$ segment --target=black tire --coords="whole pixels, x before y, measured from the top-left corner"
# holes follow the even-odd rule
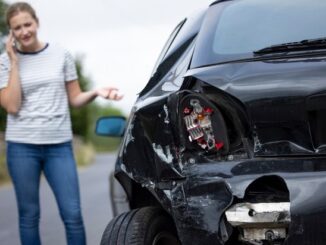
[[[173,220],[167,215],[163,209],[156,207],[143,207],[145,208],[136,209],[122,214],[112,219],[106,228],[102,236],[101,245],[180,245]]]

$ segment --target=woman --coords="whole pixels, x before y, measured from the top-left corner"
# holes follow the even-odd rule
[[[0,104],[8,112],[6,133],[8,169],[14,185],[18,207],[19,217],[20,237],[23,245],[40,245],[39,226],[40,211],[39,202],[39,189],[40,177],[42,170],[54,193],[66,231],[67,243],[72,245],[85,244],[85,233],[81,214],[78,181],[71,143],[72,136],[68,102],[74,107],[83,106],[98,96],[108,99],[117,100],[121,99],[116,88],[104,88],[86,92],[81,91],[77,78],[75,65],[72,56],[58,45],[41,42],[38,38],[37,34],[39,22],[34,10],[28,3],[18,2],[9,6],[5,16],[10,32],[6,47],[6,52],[0,56]]]

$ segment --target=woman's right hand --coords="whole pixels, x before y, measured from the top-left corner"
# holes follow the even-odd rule
[[[15,115],[19,112],[21,106],[22,96],[21,86],[19,74],[18,63],[18,57],[16,48],[13,45],[15,40],[11,32],[10,33],[6,42],[6,51],[9,57],[10,61],[10,65],[9,78],[7,86],[1,90],[1,104],[4,109],[10,114]]]
[[[13,35],[11,31],[10,31],[6,44],[6,51],[10,59],[11,63],[16,63],[18,62],[18,58],[15,46],[14,45],[15,40]]]

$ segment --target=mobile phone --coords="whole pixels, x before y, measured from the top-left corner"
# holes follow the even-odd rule
[[[18,49],[19,48],[19,44],[15,38],[11,30],[10,31],[10,35],[11,35],[13,40],[12,45],[14,49]]]

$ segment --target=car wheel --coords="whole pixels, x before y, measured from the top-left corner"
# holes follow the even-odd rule
[[[111,220],[111,221],[106,228],[102,236],[101,245],[180,245],[177,235],[173,220],[167,215],[163,209],[156,207],[146,207],[129,211],[118,216]]]

